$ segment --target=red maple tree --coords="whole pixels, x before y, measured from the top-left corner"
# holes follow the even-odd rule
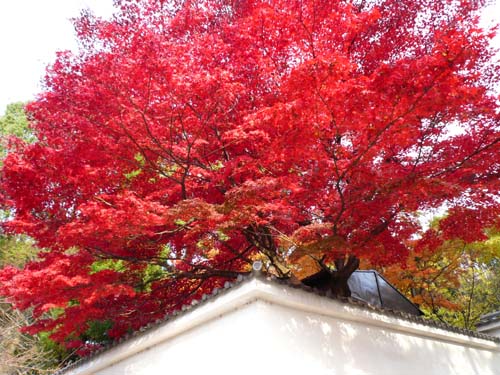
[[[53,338],[70,346],[80,345],[93,322],[108,322],[107,337],[118,337],[156,319],[246,271],[254,259],[261,258],[270,272],[284,278],[300,268],[300,259],[310,256],[348,271],[344,278],[358,266],[358,257],[377,264],[404,262],[410,242],[430,250],[451,236],[473,241],[484,238],[484,228],[494,225],[499,213],[500,134],[498,97],[494,93],[500,72],[490,43],[493,33],[482,30],[477,19],[482,1],[414,0],[337,1],[317,0],[232,1],[228,0],[185,1],[133,0],[118,2],[119,10],[110,21],[85,14],[75,22],[81,48],[79,53],[60,53],[46,75],[44,91],[28,108],[39,142],[31,145],[17,143],[2,167],[1,198],[14,217],[3,224],[6,230],[30,234],[45,250],[23,269],[8,267],[0,272],[1,291],[21,309],[34,308],[35,321],[29,332],[50,331]],[[448,216],[436,229],[422,234],[416,212],[447,204]]]

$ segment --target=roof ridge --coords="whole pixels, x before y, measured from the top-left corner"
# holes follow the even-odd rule
[[[369,309],[383,315],[402,319],[412,323],[422,324],[422,325],[489,341],[500,343],[500,338],[492,336],[479,332],[452,326],[442,322],[430,320],[423,317],[387,308],[374,306],[365,301],[360,300],[352,297],[341,297],[335,296],[330,293],[299,283],[294,283],[287,279],[281,279],[258,270],[255,270],[245,275],[240,275],[232,281],[225,281],[223,288],[214,288],[211,293],[203,294],[200,299],[191,301],[193,302],[183,305],[177,310],[140,328],[140,329],[125,335],[94,351],[90,354],[75,361],[70,362],[64,367],[52,374],[55,375],[60,375],[80,365],[88,362],[101,354],[110,350],[129,340],[140,336],[166,323],[185,315],[188,312],[199,307],[225,293],[229,290],[250,280],[258,279],[267,283],[271,283],[305,291],[305,292],[355,306],[359,308]]]

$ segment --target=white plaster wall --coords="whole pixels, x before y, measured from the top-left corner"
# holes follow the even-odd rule
[[[486,375],[500,374],[500,353],[488,349],[474,348],[399,330],[389,330],[357,321],[350,321],[315,313],[301,311],[262,300],[257,300],[223,316],[205,323],[153,347],[97,372],[98,375],[215,374],[270,374],[387,375],[395,374],[422,375],[471,375],[475,374]]]
[[[252,303],[233,312],[196,327],[174,338],[150,348],[96,373],[100,375],[122,375],[197,374],[258,374],[260,368],[258,355],[256,357],[261,340],[268,340],[269,336],[259,327],[263,317],[259,304]],[[253,350],[257,346],[257,351]]]
[[[390,375],[394,374],[435,375],[449,374],[458,375],[500,375],[500,345],[488,340],[480,339],[383,314],[368,308],[346,304],[256,277],[228,290],[202,305],[133,338],[64,372],[65,375],[106,375],[207,374],[269,374]]]
[[[295,311],[285,307],[260,303],[259,308],[269,317],[263,321],[262,329],[272,332],[272,341],[263,342],[262,352],[273,351],[276,362],[288,364],[292,374],[296,368],[308,368],[305,374],[388,375],[392,374],[419,375],[447,374],[454,375],[489,375],[500,374],[500,356],[498,352],[474,348],[399,331],[383,329],[360,322],[347,321],[322,315]]]

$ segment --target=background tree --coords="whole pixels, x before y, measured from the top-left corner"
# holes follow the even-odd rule
[[[33,142],[35,139],[33,132],[29,128],[29,124],[24,108],[25,103],[19,102],[8,104],[4,114],[0,119],[0,158],[3,159],[6,155],[9,146],[9,142],[14,136],[27,142]]]
[[[43,334],[32,336],[21,333],[19,329],[33,323],[30,310],[23,312],[12,308],[4,298],[0,298],[0,350],[0,373],[8,375],[21,374],[47,374],[54,371],[67,355],[63,349],[49,339],[47,334]],[[6,112],[0,119],[0,162],[1,164],[9,149],[9,141],[13,136],[25,142],[33,142],[35,138],[29,127],[25,112],[23,103],[14,103],[7,106]],[[10,235],[0,231],[0,269],[6,266],[23,267],[27,262],[36,260],[39,249],[34,245],[34,241],[25,235],[14,234]],[[8,211],[0,212],[4,222],[12,213]]]
[[[314,258],[335,266],[332,272],[338,294],[348,295],[346,280],[362,259],[377,265],[406,262],[410,244],[421,231],[416,212],[448,204],[448,217],[439,223],[439,237],[430,232],[422,236],[415,248],[432,252],[452,238],[469,243],[486,239],[484,229],[494,226],[499,212],[500,135],[498,99],[493,92],[500,71],[490,41],[494,34],[479,28],[477,14],[483,3],[479,1],[293,1],[158,1],[134,0],[118,2],[119,11],[110,22],[85,14],[75,23],[82,50],[77,54],[61,53],[48,71],[45,91],[28,107],[38,141],[31,146],[18,141],[6,159],[2,172],[2,203],[16,215],[3,225],[7,231],[30,234],[47,251],[21,269],[6,266],[0,274],[1,290],[20,309],[33,309],[35,321],[27,332],[45,331],[68,347],[88,349],[152,321],[248,270],[253,259],[262,258],[268,271],[282,278],[300,271],[304,260]],[[98,325],[99,340],[88,338]]]
[[[36,374],[51,374],[69,357],[65,350],[51,340],[46,333],[33,336],[21,333],[21,328],[33,323],[31,311],[20,311],[12,308],[4,298],[0,298],[0,329],[2,333],[0,337],[0,373],[5,375]],[[9,236],[1,235],[0,240],[0,266],[22,266],[28,259],[36,257],[37,250],[28,239],[16,236]]]
[[[500,309],[500,272],[498,260],[500,253],[500,237],[497,230],[489,230],[487,240],[469,243],[459,239],[446,240],[440,247],[436,249],[411,252],[406,264],[383,267],[382,271],[387,278],[413,301],[418,304],[428,317],[463,328],[474,329],[482,315]],[[431,230],[438,230],[439,221],[436,221]]]

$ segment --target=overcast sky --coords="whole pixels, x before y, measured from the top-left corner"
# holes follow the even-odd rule
[[[113,11],[112,0],[0,0],[0,116],[4,112],[6,104],[17,101],[27,101],[33,98],[40,89],[40,82],[47,65],[54,60],[55,52],[59,50],[76,49],[76,44],[73,29],[70,19],[79,15],[81,9],[89,8],[97,15],[107,17],[111,15]],[[500,0],[496,0],[496,4],[487,11],[487,18],[500,20]]]
[[[79,15],[81,10],[87,8],[92,9],[95,14],[107,17],[113,13],[113,0],[0,0],[0,115],[4,112],[6,104],[17,101],[27,101],[33,98],[36,93],[40,91],[40,81],[44,74],[46,66],[54,60],[55,52],[59,50],[76,49],[74,31],[70,19]]]

